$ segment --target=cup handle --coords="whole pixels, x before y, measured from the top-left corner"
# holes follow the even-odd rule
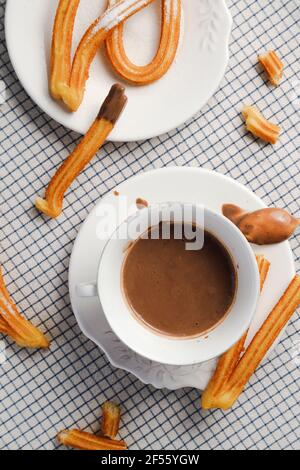
[[[97,292],[97,287],[96,283],[87,283],[83,284],[80,284],[76,286],[76,293],[78,297],[95,297],[98,295]]]

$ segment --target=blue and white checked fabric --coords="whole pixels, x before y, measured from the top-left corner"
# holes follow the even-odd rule
[[[144,385],[127,373],[112,368],[102,352],[81,334],[71,310],[68,294],[67,275],[70,252],[79,227],[97,200],[119,183],[139,172],[168,165],[189,165],[200,166],[230,175],[256,192],[266,203],[284,207],[299,215],[299,114],[300,106],[299,35],[300,13],[299,0],[228,0],[234,22],[231,44],[231,60],[225,78],[217,93],[197,116],[181,128],[146,142],[123,144],[106,144],[99,159],[95,159],[73,185],[67,196],[66,208],[59,222],[44,220],[33,208],[34,195],[42,193],[54,170],[64,159],[79,136],[63,128],[38,109],[24,91],[15,75],[6,50],[4,35],[4,16],[5,0],[0,0],[0,83],[1,225],[0,236],[1,260],[10,292],[24,314],[47,331],[52,340],[51,350],[44,352],[22,351],[5,338],[0,344],[0,361],[5,347],[7,359],[0,367],[0,449],[52,449],[57,447],[55,436],[58,430],[69,427],[76,427],[96,432],[99,428],[100,404],[109,398],[121,402],[123,411],[121,434],[132,449],[300,449],[299,373],[300,357],[300,321],[296,314],[269,361],[258,371],[240,400],[240,405],[225,414],[221,411],[205,412],[199,409],[199,391],[188,389],[175,392],[159,391]],[[239,110],[243,102],[256,103],[268,118],[274,116],[284,129],[279,143],[275,148],[257,141],[245,133]],[[257,66],[257,53],[272,47],[277,49],[286,66],[284,83],[275,90],[265,83],[262,71]],[[290,240],[299,271],[300,246],[299,237]]]

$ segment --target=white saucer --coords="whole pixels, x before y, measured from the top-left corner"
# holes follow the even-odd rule
[[[175,62],[164,78],[153,84],[142,87],[127,86],[128,106],[110,137],[111,141],[136,141],[159,135],[177,127],[197,113],[214,93],[224,75],[228,60],[228,47],[232,21],[224,0],[183,0],[183,22],[181,44]],[[87,131],[111,85],[121,79],[112,72],[102,50],[93,63],[83,104],[76,113],[70,113],[48,95],[48,73],[52,27],[58,0],[7,0],[5,25],[7,45],[11,61],[18,77],[30,97],[51,117],[68,128],[83,134]],[[147,8],[128,20],[126,24],[126,48],[130,57],[138,63],[148,63],[156,51],[159,35],[159,26],[160,2],[157,0]],[[74,45],[78,43],[83,33],[89,25],[105,8],[108,0],[81,0],[74,32]]]
[[[98,209],[105,203],[118,205],[118,197],[111,192],[96,205],[82,226],[75,242],[71,258],[69,272],[69,284],[72,307],[80,327],[84,334],[98,345],[106,354],[112,365],[131,372],[143,382],[158,388],[167,388],[173,390],[187,386],[204,389],[215,367],[215,360],[194,366],[182,367],[167,366],[147,360],[134,353],[122,343],[110,329],[97,298],[78,298],[75,287],[79,284],[93,282],[96,278],[98,264],[105,241],[96,237],[96,228],[99,222]],[[149,203],[182,200],[180,201],[202,204],[215,211],[220,211],[221,205],[226,202],[235,203],[248,210],[255,210],[266,206],[261,200],[245,187],[231,179],[220,174],[198,168],[172,167],[152,171],[133,177],[116,188],[122,196],[126,195],[129,206],[133,205],[138,197],[146,199]],[[271,261],[271,268],[258,310],[250,331],[249,338],[250,340],[285,289],[295,273],[293,258],[289,242],[272,246],[254,248],[257,254],[263,254]]]

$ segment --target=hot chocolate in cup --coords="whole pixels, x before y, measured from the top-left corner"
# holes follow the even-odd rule
[[[176,202],[169,202],[162,204],[154,204],[139,210],[120,225],[107,242],[100,260],[97,283],[77,287],[77,293],[83,296],[98,295],[105,315],[112,330],[126,345],[137,353],[153,361],[171,365],[190,365],[209,360],[222,354],[237,342],[248,328],[255,312],[260,292],[259,275],[255,256],[250,245],[236,226],[222,215],[199,205]]]

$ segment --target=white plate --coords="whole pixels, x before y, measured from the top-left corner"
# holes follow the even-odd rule
[[[166,76],[154,84],[142,87],[127,86],[128,106],[110,137],[111,141],[134,141],[153,137],[176,128],[197,113],[214,93],[223,77],[228,61],[228,47],[232,21],[224,0],[183,0],[183,19],[181,43],[176,59]],[[92,66],[84,101],[78,112],[71,114],[51,98],[48,91],[48,74],[52,28],[57,2],[53,0],[7,0],[5,25],[7,46],[13,66],[23,86],[32,99],[51,117],[68,128],[83,134],[87,131],[111,85],[116,81],[122,81],[112,71],[106,60],[104,52],[99,53]],[[131,58],[138,63],[148,63],[156,50],[159,36],[159,0],[126,22],[126,47]],[[74,32],[74,46],[78,42],[86,28],[105,8],[107,0],[81,0]]]
[[[96,298],[78,298],[75,287],[79,284],[92,282],[96,279],[98,264],[105,241],[96,236],[96,229],[99,222],[98,210],[105,203],[118,205],[118,198],[111,192],[96,205],[82,226],[75,242],[71,257],[69,273],[69,283],[71,303],[79,325],[84,334],[98,345],[106,354],[112,365],[131,372],[143,382],[158,388],[176,389],[189,386],[204,389],[215,367],[215,360],[193,366],[182,367],[168,366],[150,361],[134,353],[119,340],[111,330],[101,308],[100,301]],[[121,184],[117,189],[121,195],[126,195],[128,206],[132,205],[139,196],[151,203],[180,200],[184,202],[203,204],[212,210],[219,211],[224,202],[236,203],[248,210],[255,210],[266,206],[261,200],[245,187],[223,175],[198,168],[173,167],[151,171],[137,176]],[[289,283],[295,272],[293,258],[289,243],[285,242],[274,246],[254,247],[256,254],[264,254],[271,262],[271,267],[267,282],[261,298],[257,313],[252,325],[248,340],[251,339]]]

